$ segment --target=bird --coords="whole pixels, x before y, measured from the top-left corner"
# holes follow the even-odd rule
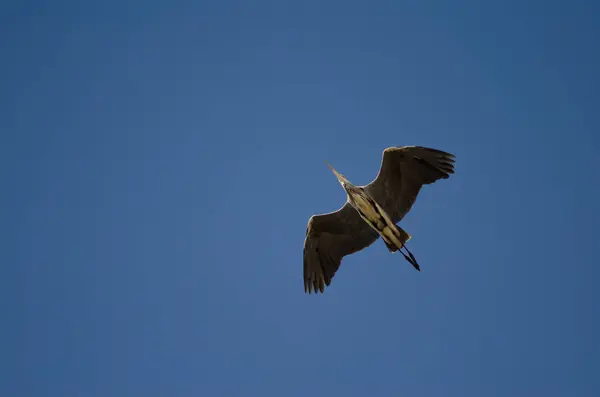
[[[384,148],[379,172],[372,182],[364,186],[355,186],[344,176],[327,163],[330,168],[347,194],[347,201],[338,211],[310,216],[307,226],[303,253],[304,287],[305,293],[324,293],[338,270],[344,257],[365,249],[381,237],[390,253],[401,252],[404,257],[416,270],[420,271],[420,267],[414,256],[405,245],[412,236],[397,225],[411,209],[423,185],[431,184],[441,179],[447,179],[454,173],[455,155],[436,149],[420,146],[404,146]],[[407,250],[406,255],[401,249]]]

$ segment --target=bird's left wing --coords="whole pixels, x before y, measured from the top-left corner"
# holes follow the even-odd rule
[[[304,282],[305,292],[324,292],[325,286],[329,286],[332,279],[341,264],[342,258],[365,248],[374,243],[379,237],[378,233],[367,224],[350,204],[346,203],[340,210],[331,213],[312,216],[308,223],[306,237],[304,245]]]

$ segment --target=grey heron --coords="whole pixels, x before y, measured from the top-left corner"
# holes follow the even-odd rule
[[[410,211],[423,185],[433,183],[440,179],[447,179],[454,171],[455,156],[439,150],[420,146],[388,147],[383,151],[382,160],[379,172],[374,180],[366,186],[355,186],[345,177],[328,164],[347,194],[347,202],[337,211],[324,214],[314,215],[309,219],[304,246],[304,282],[305,292],[323,293],[326,286],[330,285],[332,279],[339,268],[343,257],[365,249],[381,237],[390,252],[399,251],[418,271],[420,268],[412,253],[404,246],[411,236],[396,224]],[[406,255],[401,249],[407,250]]]

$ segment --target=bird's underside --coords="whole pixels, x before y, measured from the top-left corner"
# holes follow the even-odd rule
[[[423,185],[433,183],[440,179],[447,179],[454,171],[454,155],[434,149],[417,146],[390,147],[384,150],[380,169],[376,178],[369,184],[362,187],[369,197],[373,199],[394,224],[400,221],[411,209]],[[325,287],[330,285],[332,279],[339,268],[343,257],[361,250],[373,244],[381,235],[362,218],[348,201],[338,211],[312,216],[308,223],[304,248],[304,280],[305,292],[324,292]]]
[[[389,251],[393,253],[400,251],[405,258],[420,272],[420,268],[414,257],[405,245],[411,237],[408,233],[394,223],[390,217],[380,205],[371,197],[367,193],[364,188],[351,186],[351,188],[345,187],[346,192],[348,196],[348,201],[366,223],[379,234]],[[403,247],[407,251],[407,255],[402,251]]]

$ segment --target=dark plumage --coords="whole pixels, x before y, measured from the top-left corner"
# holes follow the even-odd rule
[[[376,178],[369,184],[362,187],[366,193],[380,205],[394,223],[399,222],[411,209],[423,185],[433,183],[440,179],[447,179],[454,171],[454,155],[434,149],[417,146],[407,146],[403,147],[391,147],[384,150],[380,169]],[[344,206],[337,211],[313,216],[309,219],[304,246],[304,284],[306,292],[324,292],[325,286],[329,285],[340,265],[343,257],[364,249],[374,243],[379,237],[379,233],[366,223],[352,206],[347,201]]]

